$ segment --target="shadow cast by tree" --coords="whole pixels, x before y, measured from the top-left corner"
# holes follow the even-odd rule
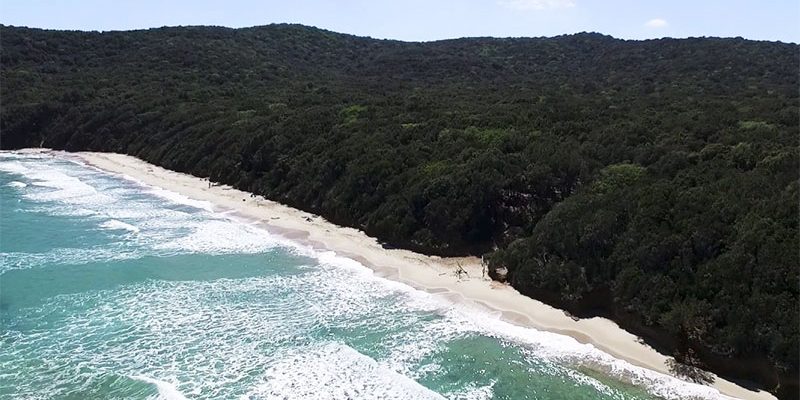
[[[667,366],[672,374],[680,378],[688,380],[696,383],[709,385],[714,383],[716,377],[711,373],[702,368],[703,364],[696,356],[693,350],[689,349],[685,354],[676,354],[675,357],[666,361]]]

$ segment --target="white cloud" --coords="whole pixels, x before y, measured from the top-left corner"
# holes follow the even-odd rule
[[[665,20],[660,18],[656,18],[648,21],[644,24],[646,27],[651,28],[663,28],[668,26],[668,22]]]
[[[507,8],[519,10],[538,10],[564,8],[570,8],[575,6],[575,2],[572,0],[498,0],[498,4]]]

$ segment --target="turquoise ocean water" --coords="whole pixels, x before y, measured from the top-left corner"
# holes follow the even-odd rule
[[[92,168],[61,152],[51,155],[0,152],[0,253],[0,399],[590,399],[719,398],[715,391],[637,368],[564,336],[514,326],[498,320],[496,315],[377,277],[357,262],[295,244],[201,202]]]

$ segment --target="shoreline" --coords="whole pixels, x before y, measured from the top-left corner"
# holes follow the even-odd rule
[[[173,191],[194,200],[200,200],[236,213],[265,227],[269,231],[290,240],[305,243],[316,249],[333,251],[340,255],[354,260],[373,270],[376,276],[404,283],[414,288],[449,297],[500,313],[501,320],[516,325],[568,336],[584,344],[589,344],[610,355],[636,366],[664,374],[670,375],[665,362],[670,358],[656,351],[610,320],[603,318],[574,319],[565,312],[523,295],[510,286],[491,281],[485,273],[478,257],[447,257],[429,256],[402,249],[385,249],[377,240],[354,228],[342,227],[329,222],[323,218],[225,185],[209,185],[208,180],[165,169],[131,156],[112,153],[80,152],[65,153],[101,170],[130,177],[145,184]],[[776,399],[770,393],[763,391],[756,392],[715,376],[715,382],[711,386],[724,395],[744,399]],[[469,275],[465,278],[456,277],[455,270],[460,264]],[[48,150],[30,149],[39,152]]]

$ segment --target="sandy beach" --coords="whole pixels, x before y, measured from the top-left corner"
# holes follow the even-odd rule
[[[405,250],[384,248],[373,238],[356,229],[337,226],[318,216],[271,201],[222,185],[209,185],[208,180],[164,169],[130,156],[108,153],[81,152],[75,154],[87,163],[106,171],[129,176],[146,184],[167,189],[196,200],[207,201],[223,209],[235,210],[241,216],[262,222],[267,229],[290,239],[302,241],[321,249],[327,249],[360,262],[375,271],[378,275],[403,282],[420,289],[447,295],[459,301],[471,301],[501,312],[505,321],[570,336],[583,343],[588,343],[614,356],[641,367],[667,374],[666,362],[668,357],[639,342],[637,337],[625,331],[609,319],[597,318],[575,320],[562,311],[520,294],[513,288],[490,280],[485,274],[479,258],[474,257],[444,258],[424,255]],[[718,377],[712,386],[727,396],[745,399],[775,399],[767,392],[755,392]],[[459,278],[455,272],[460,264],[469,274]]]

